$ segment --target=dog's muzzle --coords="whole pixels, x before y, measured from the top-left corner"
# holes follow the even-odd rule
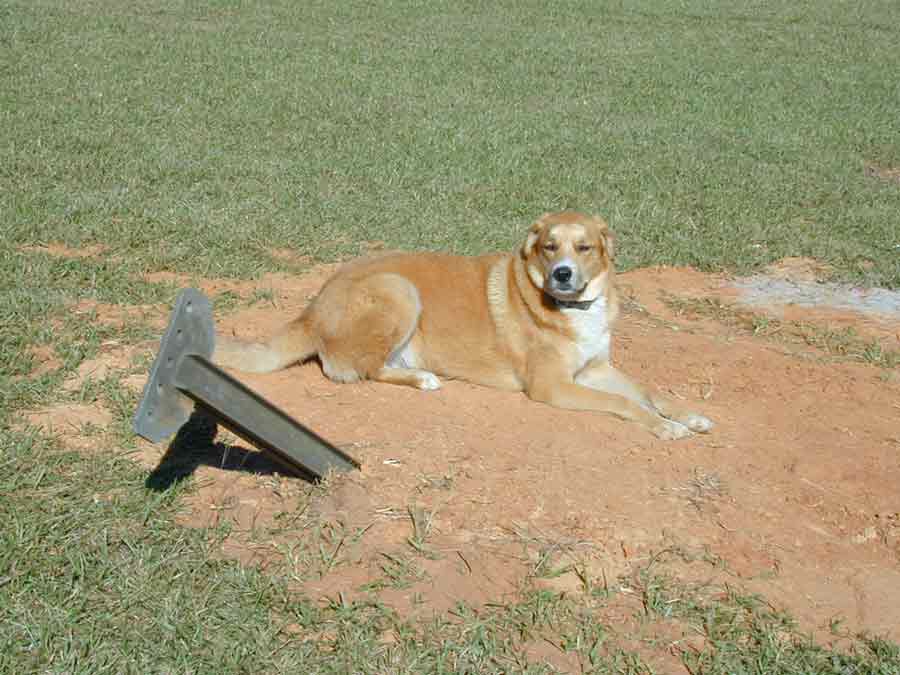
[[[560,296],[567,298],[578,294],[581,290],[580,286],[581,282],[577,267],[567,260],[562,260],[554,265],[550,271],[548,279],[547,288],[553,295]]]

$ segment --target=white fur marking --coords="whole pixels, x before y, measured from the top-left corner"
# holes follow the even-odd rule
[[[607,313],[606,298],[602,296],[596,299],[588,309],[565,308],[561,310],[569,321],[575,332],[576,340],[581,356],[581,362],[575,370],[579,370],[588,362],[599,357],[605,359],[609,359],[611,340],[610,328],[607,319]]]
[[[683,424],[693,431],[703,433],[709,432],[714,426],[713,422],[709,419],[703,416],[696,414],[692,414],[683,421]]]
[[[436,390],[441,388],[441,383],[438,377],[432,373],[424,370],[419,376],[418,388],[422,390]]]
[[[567,267],[573,271],[573,273],[578,272],[578,267],[577,262],[570,258],[565,257],[554,264],[551,270],[551,276],[557,268],[562,267]]]
[[[608,272],[604,271],[604,272],[590,281],[581,295],[578,299],[581,301],[591,301],[599,297],[606,286],[608,282]]]
[[[395,350],[388,359],[386,366],[390,368],[407,368],[412,369],[417,368],[421,365],[417,356],[408,341],[398,350]]]
[[[678,422],[670,420],[663,420],[662,424],[654,430],[657,437],[663,440],[676,440],[691,435],[691,430],[686,426]]]
[[[386,360],[385,366],[391,368],[418,368],[420,364],[418,357],[415,353],[410,344],[413,335],[417,327],[419,318],[421,314],[421,301],[416,290],[415,300],[416,302],[416,318],[401,342],[391,353]]]
[[[508,283],[508,263],[507,259],[502,259],[491,268],[487,282],[487,291],[488,307],[495,326],[500,330],[507,325],[507,302],[506,298]]]

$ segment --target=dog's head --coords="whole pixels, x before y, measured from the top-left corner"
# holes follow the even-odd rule
[[[545,214],[532,225],[521,249],[529,279],[541,290],[560,301],[593,301],[604,291],[612,268],[613,248],[613,238],[607,224],[603,219],[572,211]]]

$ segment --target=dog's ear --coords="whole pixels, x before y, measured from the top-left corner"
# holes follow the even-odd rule
[[[615,237],[611,230],[607,227],[602,230],[602,238],[604,247],[610,260],[613,260],[615,256]]]
[[[603,219],[599,217],[592,218],[594,227],[596,227],[602,244],[610,260],[614,259],[615,238],[609,227],[608,223]]]
[[[525,241],[522,247],[521,252],[523,257],[527,257],[531,254],[534,247],[540,237],[541,233],[546,225],[546,219],[551,213],[546,213],[531,225]]]

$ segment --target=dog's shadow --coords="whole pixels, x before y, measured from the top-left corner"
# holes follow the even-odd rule
[[[193,475],[199,466],[210,466],[229,471],[239,471],[260,475],[285,474],[285,467],[261,452],[215,440],[218,433],[218,424],[209,416],[200,410],[195,410],[185,424],[180,428],[155,469],[150,473],[145,482],[147,488],[161,493]],[[306,476],[301,476],[301,479],[309,480]]]

